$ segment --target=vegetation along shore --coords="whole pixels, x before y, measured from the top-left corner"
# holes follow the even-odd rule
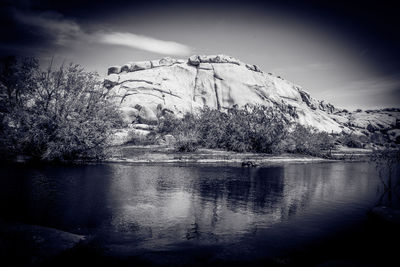
[[[363,159],[374,150],[390,149],[398,150],[400,141],[397,135],[400,127],[398,117],[399,111],[395,109],[368,112],[375,116],[385,114],[393,118],[394,122],[388,127],[379,128],[369,123],[363,130],[355,121],[348,123],[342,132],[328,132],[298,121],[299,113],[289,105],[276,105],[248,104],[241,106],[235,105],[225,108],[211,108],[207,104],[193,112],[179,113],[158,104],[156,112],[138,104],[127,113],[118,96],[96,73],[88,72],[78,65],[70,64],[55,68],[51,66],[45,70],[41,69],[36,58],[9,58],[2,63],[1,74],[0,114],[1,118],[0,137],[1,156],[5,159],[53,162],[90,161],[166,162],[234,162],[253,161],[259,163],[277,161],[311,161],[314,157],[326,159]],[[358,114],[362,111],[355,111],[353,117]]]

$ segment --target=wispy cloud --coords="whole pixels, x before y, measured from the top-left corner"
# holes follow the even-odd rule
[[[112,32],[110,33],[104,33],[98,34],[98,41],[102,43],[114,45],[119,45],[138,49],[161,54],[172,55],[187,55],[191,53],[191,49],[186,45],[171,41],[167,41],[156,39],[151,37],[124,32]]]
[[[26,10],[15,7],[10,9],[10,15],[13,23],[19,26],[21,35],[19,44],[21,47],[28,42],[26,35],[33,41],[37,43],[35,50],[39,47],[51,49],[58,46],[69,47],[76,45],[99,43],[109,45],[117,45],[165,55],[188,55],[192,52],[189,46],[176,42],[157,39],[149,36],[139,35],[128,32],[116,32],[109,29],[105,29],[88,32],[76,20],[65,17],[61,14],[53,11],[37,12],[39,11]]]
[[[341,103],[342,106],[348,108],[358,108],[362,107],[367,108],[397,107],[399,107],[400,99],[400,73],[395,74],[375,77],[368,78],[370,79],[357,80],[349,82],[345,85],[329,89],[321,93],[324,99],[328,99],[333,102]],[[376,105],[377,101],[382,104]]]
[[[41,36],[42,35],[47,38],[53,41],[57,45],[66,45],[73,41],[77,40],[85,35],[81,28],[79,24],[72,20],[68,19],[64,17],[60,14],[56,12],[49,11],[38,13],[22,11],[14,8],[13,13],[14,18],[18,23],[29,27],[31,33]]]

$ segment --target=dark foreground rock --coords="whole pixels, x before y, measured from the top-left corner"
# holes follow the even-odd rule
[[[357,267],[366,266],[364,265],[358,261],[354,260],[329,260],[331,261],[327,261],[317,266],[318,267]]]
[[[0,221],[0,248],[1,266],[26,266],[39,265],[47,261],[60,254],[73,248],[82,241],[85,240],[85,236],[78,235],[55,229],[40,226],[30,225]]]
[[[369,213],[370,217],[374,220],[381,223],[391,224],[400,225],[400,210],[384,206],[380,206],[373,208]]]

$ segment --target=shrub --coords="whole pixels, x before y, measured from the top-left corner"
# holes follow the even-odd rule
[[[286,129],[290,123],[281,110],[275,108],[256,105],[248,105],[243,109],[233,108],[223,112],[207,108],[203,109],[200,115],[199,123],[201,142],[202,146],[210,148],[221,148],[234,151],[241,152],[249,151],[271,153],[277,152],[278,146],[281,140],[285,137]]]
[[[388,136],[380,132],[375,132],[370,135],[370,141],[375,144],[378,145],[383,146],[390,143],[390,140]]]
[[[3,62],[0,74],[1,91],[0,96],[0,112],[2,120],[0,131],[2,145],[9,155],[24,154],[40,160],[50,160],[99,159],[105,156],[104,152],[113,128],[121,125],[121,120],[116,106],[107,99],[107,92],[103,87],[96,73],[87,72],[78,65],[61,66],[57,71],[50,68],[46,71],[41,71],[36,59],[24,59],[20,60],[13,58]]]
[[[205,107],[200,113],[198,125],[200,133],[202,146],[209,148],[225,148],[226,130],[228,123],[230,119],[227,113],[224,113],[217,110],[213,110],[207,107]]]
[[[324,155],[324,152],[331,149],[334,145],[334,141],[332,136],[325,132],[320,132],[316,129],[312,127],[308,126],[304,126],[299,124],[296,124],[291,132],[288,137],[292,146],[291,148],[285,147],[290,152],[295,152],[303,154],[306,154],[314,156],[320,156]]]
[[[232,150],[241,151],[241,148],[246,148],[242,151],[249,151],[270,153],[281,152],[278,148],[281,141],[286,137],[287,129],[289,127],[290,123],[281,110],[270,107],[260,106],[251,106],[241,110],[231,110],[230,113],[233,123],[229,124],[231,131],[230,140],[234,142],[229,142],[227,146],[231,146]]]
[[[338,138],[339,142],[344,145],[351,148],[363,148],[364,146],[363,142],[364,143],[367,141],[362,139],[364,138],[354,134],[344,134]],[[366,136],[365,138],[367,138]]]
[[[176,140],[175,147],[177,151],[182,152],[192,152],[197,150],[198,148],[198,140],[196,135],[190,134],[179,134],[175,136]]]
[[[333,137],[325,132],[318,132],[315,128],[303,126],[299,124],[293,125],[292,130],[288,135],[288,131],[292,124],[288,118],[285,111],[279,108],[268,107],[256,105],[248,105],[241,109],[233,108],[223,112],[205,107],[198,115],[186,114],[183,119],[178,119],[174,116],[166,117],[159,124],[159,131],[162,133],[172,133],[176,139],[175,148],[179,151],[195,151],[198,147],[217,148],[240,152],[252,152],[277,153],[285,151],[294,152],[316,156],[320,156],[333,147]]]
[[[192,114],[186,114],[179,124],[177,126],[173,132],[173,134],[176,140],[175,147],[178,151],[183,152],[188,152],[197,151],[199,144],[199,138],[198,119]]]
[[[220,148],[240,152],[250,151],[272,153],[279,152],[281,140],[285,138],[286,134],[286,128],[290,125],[289,121],[281,110],[269,107],[248,105],[246,108],[242,109],[233,108],[223,112],[206,107],[197,115],[186,114],[182,120],[171,118],[171,121],[165,120],[159,126],[160,133],[172,133],[177,140],[176,146],[179,151],[194,151],[198,146],[209,148]]]
[[[158,123],[157,128],[159,133],[164,134],[168,134],[173,133],[181,122],[175,115],[170,113],[166,113],[158,119]]]

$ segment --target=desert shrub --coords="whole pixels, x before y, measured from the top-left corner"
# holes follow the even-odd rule
[[[168,113],[167,113],[158,118],[157,130],[158,128],[159,133],[164,134],[168,134],[173,133],[181,122],[181,120],[177,118],[174,114]]]
[[[36,59],[20,59],[12,58],[3,62],[0,72],[0,101],[1,125],[0,132],[2,145],[8,156],[19,154],[24,154],[40,160],[52,160],[99,159],[105,156],[104,152],[113,128],[122,124],[116,106],[107,99],[107,92],[103,87],[96,73],[87,72],[78,65],[71,64],[67,66],[61,66],[57,71],[50,68],[46,71],[41,70]]]
[[[281,152],[279,149],[279,145],[282,140],[286,138],[286,134],[290,123],[283,112],[279,109],[262,106],[249,106],[242,110],[233,109],[228,112],[230,119],[227,130],[227,142],[226,146],[231,150],[238,151],[247,151],[271,153]]]
[[[192,152],[197,150],[199,146],[198,145],[198,140],[196,135],[192,133],[190,134],[185,134],[181,133],[175,136],[176,140],[175,147],[177,151],[182,152]]]
[[[388,136],[387,135],[377,131],[377,132],[372,133],[370,136],[370,141],[376,145],[385,146],[385,145],[390,143],[390,140]]]
[[[191,152],[197,150],[199,146],[199,138],[198,119],[195,115],[191,114],[186,114],[174,130],[173,134],[176,140],[175,147],[177,151],[184,152]]]
[[[349,134],[342,134],[338,139],[339,142],[344,145],[351,148],[363,148],[365,143],[368,141],[364,139],[368,137],[363,138],[360,136],[351,133]]]
[[[271,153],[277,152],[278,145],[285,136],[285,130],[290,123],[281,110],[269,107],[254,105],[249,105],[242,109],[233,108],[224,112],[207,108],[203,109],[199,116],[198,125],[201,145],[210,148],[220,148],[240,152],[249,151]]]
[[[181,151],[194,151],[197,147],[218,148],[234,151],[241,152],[249,151],[271,153],[279,152],[281,140],[285,138],[286,134],[286,128],[290,125],[289,121],[281,110],[275,108],[260,106],[249,106],[243,109],[230,109],[225,112],[214,110],[206,107],[197,115],[192,115],[188,114],[181,120],[174,120],[171,122],[163,122],[160,128],[162,132],[172,133],[177,140],[176,145],[177,149]]]
[[[175,137],[176,141],[175,146],[178,151],[195,151],[198,147],[213,148],[217,148],[240,152],[249,152],[278,153],[286,151],[319,156],[324,155],[327,151],[333,147],[334,138],[326,132],[319,132],[315,128],[303,126],[299,124],[292,124],[285,111],[279,108],[268,107],[256,105],[248,105],[241,109],[233,108],[224,112],[206,107],[197,115],[189,114],[185,115],[182,119],[178,119],[172,115],[168,120],[167,116],[159,125],[159,131],[162,133],[170,133]],[[291,127],[292,131],[288,131]]]
[[[209,148],[225,148],[225,144],[226,132],[227,125],[230,119],[227,113],[205,107],[200,113],[198,125],[200,133],[202,146]]]
[[[288,137],[289,142],[291,145],[291,147],[286,146],[286,149],[290,152],[294,152],[316,156],[322,156],[326,152],[332,148],[334,144],[334,140],[332,136],[325,132],[321,132],[314,128],[309,126],[304,126],[300,124],[296,124],[293,128]]]

